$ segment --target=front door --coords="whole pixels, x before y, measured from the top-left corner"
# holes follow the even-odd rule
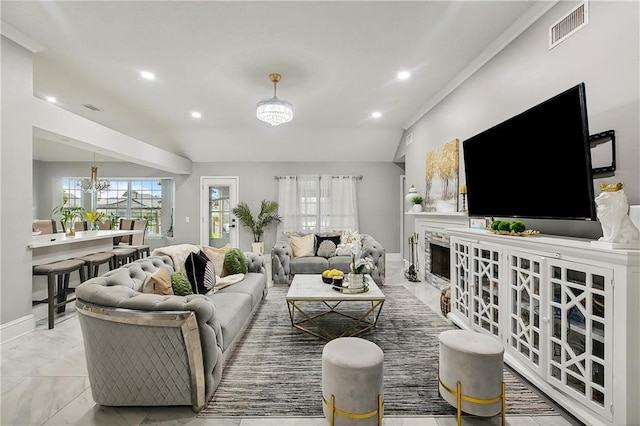
[[[238,189],[239,177],[201,177],[201,244],[213,247],[221,247],[228,243],[233,247],[238,247],[238,229],[236,220],[231,211],[238,204]]]

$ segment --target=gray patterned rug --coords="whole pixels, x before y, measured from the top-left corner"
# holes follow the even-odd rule
[[[268,296],[252,320],[225,367],[220,385],[206,408],[197,417],[242,416],[322,416],[321,389],[321,355],[325,341],[291,327],[285,297],[288,286],[275,286],[270,289]],[[402,286],[386,286],[381,288],[387,297],[376,329],[360,336],[377,344],[384,352],[384,416],[454,416],[456,411],[437,394],[438,333],[454,328]],[[553,408],[506,369],[504,377],[506,384],[508,414],[553,414]],[[326,328],[340,326],[341,317],[337,315],[324,316]]]

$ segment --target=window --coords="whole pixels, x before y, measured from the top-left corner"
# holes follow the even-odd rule
[[[173,189],[173,179],[111,179],[109,189],[96,194],[83,192],[81,186],[84,178],[64,178],[63,183],[63,190],[68,199],[69,207],[83,207],[88,210],[93,210],[106,213],[112,220],[113,228],[117,227],[121,218],[140,219],[147,219],[148,235],[161,235],[167,232],[170,226],[170,216],[172,211]],[[165,220],[165,226],[163,229],[163,216]]]

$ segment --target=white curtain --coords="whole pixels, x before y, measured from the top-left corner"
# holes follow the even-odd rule
[[[359,231],[357,192],[357,182],[358,178],[355,176],[323,176],[321,180],[321,187],[327,186],[328,198],[330,201],[323,210],[323,219],[326,218],[328,222],[322,231],[346,230]]]
[[[282,219],[278,226],[279,236],[284,232],[330,232],[336,230],[348,230],[359,231],[357,200],[357,183],[358,177],[352,176],[312,175],[302,175],[300,176],[285,176],[279,177],[279,192],[278,196],[279,212]]]
[[[278,213],[281,217],[281,221],[278,223],[277,230],[279,237],[284,232],[300,231],[299,222],[300,224],[299,215],[297,185],[297,176],[279,176],[278,191]]]

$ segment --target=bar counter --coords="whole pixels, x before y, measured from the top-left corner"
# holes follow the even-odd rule
[[[35,265],[49,263],[54,261],[79,257],[94,253],[112,250],[114,237],[138,234],[145,232],[142,230],[99,230],[95,231],[77,231],[74,236],[68,236],[63,233],[47,234],[42,234],[32,237],[32,241],[27,245],[32,251],[32,264]]]

